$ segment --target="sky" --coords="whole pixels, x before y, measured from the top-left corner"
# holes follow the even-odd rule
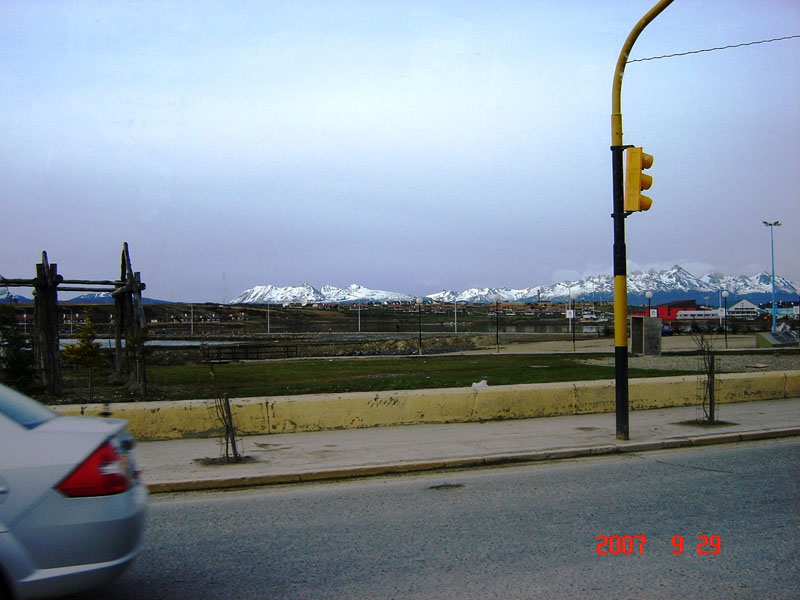
[[[118,276],[122,243],[128,241],[134,269],[141,272],[149,298],[189,302],[223,302],[256,285],[359,285],[415,295],[486,286],[526,287],[612,272],[611,90],[615,64],[625,38],[654,0],[219,0],[215,1],[1,0],[0,15],[0,276],[32,278],[43,249],[67,279],[112,279]],[[761,221],[782,221],[774,231],[776,274],[800,281],[800,40],[796,39],[628,64],[622,90],[624,141],[654,155],[651,209],[626,219],[628,270],[666,269],[678,263],[698,277],[710,272],[751,275],[770,269],[770,231]],[[676,0],[639,36],[630,58],[644,58],[800,34],[799,0]]]

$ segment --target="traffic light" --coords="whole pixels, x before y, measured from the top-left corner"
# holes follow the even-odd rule
[[[650,188],[653,180],[650,175],[643,173],[643,170],[651,167],[653,163],[653,156],[643,152],[642,147],[630,147],[625,150],[626,156],[626,167],[624,197],[624,208],[625,212],[646,211],[651,207],[653,201],[649,197],[642,195],[641,192]]]

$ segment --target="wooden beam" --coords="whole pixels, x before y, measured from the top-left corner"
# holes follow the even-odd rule
[[[58,290],[66,292],[113,292],[113,290],[108,288],[93,287],[85,286],[66,286],[64,287],[59,287]]]
[[[113,281],[107,280],[69,280],[65,279],[61,282],[65,284],[76,285],[100,285],[116,287],[123,286],[127,282],[118,280]]]
[[[35,279],[9,279],[0,277],[0,282],[3,286],[12,287],[35,287],[37,280]]]

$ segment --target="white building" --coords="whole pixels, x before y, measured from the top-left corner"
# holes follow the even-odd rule
[[[717,319],[722,315],[722,311],[714,309],[709,310],[681,310],[676,313],[675,318],[677,320],[700,320]]]
[[[764,311],[752,303],[747,300],[741,300],[741,301],[729,308],[727,312],[730,318],[738,318],[750,320],[756,319],[759,315],[763,314]]]

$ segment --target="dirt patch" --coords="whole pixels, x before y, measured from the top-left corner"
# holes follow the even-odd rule
[[[717,420],[713,422],[710,422],[706,420],[688,420],[690,421],[685,421],[674,423],[672,424],[676,425],[689,426],[693,427],[708,428],[722,427],[738,425],[737,423]]]
[[[249,463],[251,462],[255,462],[255,458],[248,456],[240,456],[240,460],[236,462],[232,459],[227,459],[223,456],[218,457],[209,457],[193,459],[193,462],[206,466],[224,466]]]

